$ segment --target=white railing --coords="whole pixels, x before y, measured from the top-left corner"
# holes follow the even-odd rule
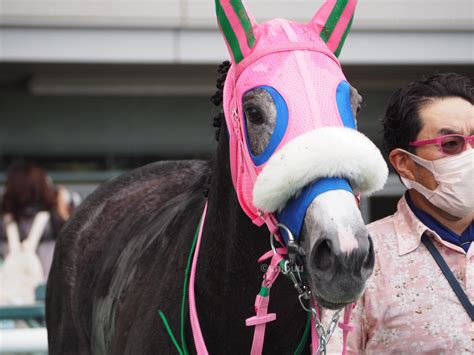
[[[0,329],[0,354],[25,353],[47,353],[48,347],[47,333],[46,328],[27,328],[23,329]]]

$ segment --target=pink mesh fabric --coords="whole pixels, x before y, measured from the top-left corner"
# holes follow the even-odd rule
[[[227,77],[224,90],[224,111],[229,132],[231,170],[233,182],[240,204],[248,216],[258,225],[262,225],[269,216],[262,216],[252,203],[252,192],[257,177],[264,168],[265,164],[258,166],[254,164],[247,147],[245,131],[245,119],[242,113],[242,97],[248,91],[258,86],[266,85],[275,88],[285,100],[288,106],[289,113],[287,130],[276,151],[295,138],[310,131],[329,126],[343,127],[343,122],[338,111],[336,99],[336,88],[345,78],[338,61],[311,24],[300,24],[280,19],[276,19],[260,25],[254,28],[256,43],[251,52],[241,63],[232,65]]]

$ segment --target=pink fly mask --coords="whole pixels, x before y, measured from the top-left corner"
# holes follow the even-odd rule
[[[309,23],[303,24],[277,19],[258,25],[240,0],[216,0],[217,16],[221,30],[232,58],[232,64],[226,79],[224,91],[224,110],[229,136],[231,174],[240,205],[253,222],[259,226],[265,223],[272,229],[276,220],[288,226],[295,236],[299,235],[307,207],[316,196],[329,190],[342,189],[355,192],[370,193],[383,188],[389,171],[379,151],[371,141],[356,130],[356,122],[350,102],[350,87],[342,71],[337,57],[350,27],[357,0],[340,1],[328,0]],[[265,145],[257,154],[252,151],[249,139],[249,116],[243,104],[245,95],[255,89],[271,101],[276,119]]]

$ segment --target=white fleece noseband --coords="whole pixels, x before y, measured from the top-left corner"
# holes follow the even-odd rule
[[[302,188],[320,178],[339,177],[347,179],[355,191],[370,194],[383,188],[388,176],[388,168],[378,148],[364,135],[353,129],[342,127],[324,127],[301,135],[289,142],[272,156],[257,178],[253,191],[253,202],[255,206],[265,212],[273,213],[282,209],[288,200],[300,192]]]

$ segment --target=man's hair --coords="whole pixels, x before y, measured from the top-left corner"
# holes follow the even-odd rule
[[[385,116],[382,120],[383,128],[383,148],[387,154],[395,148],[400,148],[414,153],[414,151],[408,142],[414,141],[422,128],[422,123],[420,119],[419,112],[423,105],[435,99],[441,99],[455,97],[459,97],[466,100],[474,105],[474,89],[470,78],[454,73],[443,73],[436,74],[424,80],[411,82],[404,88],[398,89],[392,96],[389,101]]]

